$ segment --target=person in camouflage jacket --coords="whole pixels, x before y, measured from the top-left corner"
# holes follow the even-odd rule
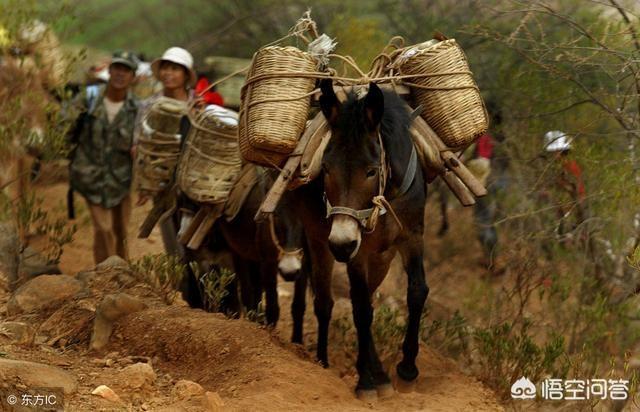
[[[133,96],[130,90],[135,78],[137,60],[133,54],[128,52],[115,53],[109,67],[110,78],[107,84],[91,93],[87,92],[83,93],[74,101],[72,112],[77,113],[76,125],[72,133],[74,146],[70,164],[70,184],[72,189],[82,195],[87,201],[94,228],[94,259],[97,264],[110,256],[118,255],[127,260],[128,254],[126,234],[131,211],[130,189],[133,172],[133,162],[131,152],[135,122],[138,111],[138,102]]]

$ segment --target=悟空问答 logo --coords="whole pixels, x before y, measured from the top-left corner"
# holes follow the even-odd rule
[[[511,387],[511,394],[512,398],[517,399],[535,399],[536,395],[536,386],[527,378],[523,376],[514,383]]]

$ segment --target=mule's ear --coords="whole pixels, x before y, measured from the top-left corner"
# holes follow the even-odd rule
[[[330,125],[334,126],[337,121],[340,103],[333,89],[333,83],[331,79],[322,79],[320,83],[321,93],[320,99],[320,103],[321,109],[325,117]]]
[[[368,92],[365,98],[365,113],[368,127],[372,130],[376,129],[381,122],[384,109],[384,96],[380,88],[374,83],[370,83]]]

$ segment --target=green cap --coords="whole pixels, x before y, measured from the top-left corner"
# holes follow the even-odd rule
[[[127,51],[117,51],[112,54],[111,64],[119,63],[124,65],[128,67],[135,72],[137,69],[139,60],[135,54],[131,52]]]

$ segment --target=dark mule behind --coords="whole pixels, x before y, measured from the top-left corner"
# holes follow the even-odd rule
[[[287,281],[295,281],[295,292],[291,310],[294,323],[292,342],[302,343],[302,326],[305,307],[305,295],[309,268],[308,255],[304,251],[306,247],[303,229],[294,209],[294,205],[288,201],[286,194],[271,220],[255,222],[254,217],[266,193],[273,182],[273,177],[266,172],[260,174],[237,215],[228,222],[223,215],[216,223],[199,251],[187,251],[187,260],[201,262],[205,256],[225,250],[230,252],[236,277],[239,284],[242,304],[249,311],[257,311],[264,291],[266,300],[265,316],[267,324],[275,326],[279,318],[279,308],[277,290],[277,277],[279,272]],[[190,272],[182,287],[183,295],[190,305],[197,307],[202,301],[194,276]],[[182,197],[180,202],[183,208],[194,210],[198,207]],[[229,292],[234,293],[233,286]]]
[[[332,137],[323,157],[323,182],[330,227],[326,243],[337,260],[347,263],[354,320],[358,336],[358,354],[356,366],[360,376],[356,389],[359,396],[371,396],[374,390],[386,392],[391,388],[388,373],[384,371],[372,340],[371,327],[373,316],[371,297],[386,275],[396,251],[401,254],[408,279],[407,301],[409,316],[403,347],[403,358],[396,368],[398,377],[406,381],[414,381],[419,374],[415,362],[418,352],[420,319],[428,293],[423,264],[423,222],[426,192],[426,183],[419,165],[410,135],[411,120],[407,106],[395,93],[382,92],[379,87],[372,83],[366,96],[360,100],[352,93],[343,104],[337,99],[330,80],[322,82],[321,108],[332,129]]]

